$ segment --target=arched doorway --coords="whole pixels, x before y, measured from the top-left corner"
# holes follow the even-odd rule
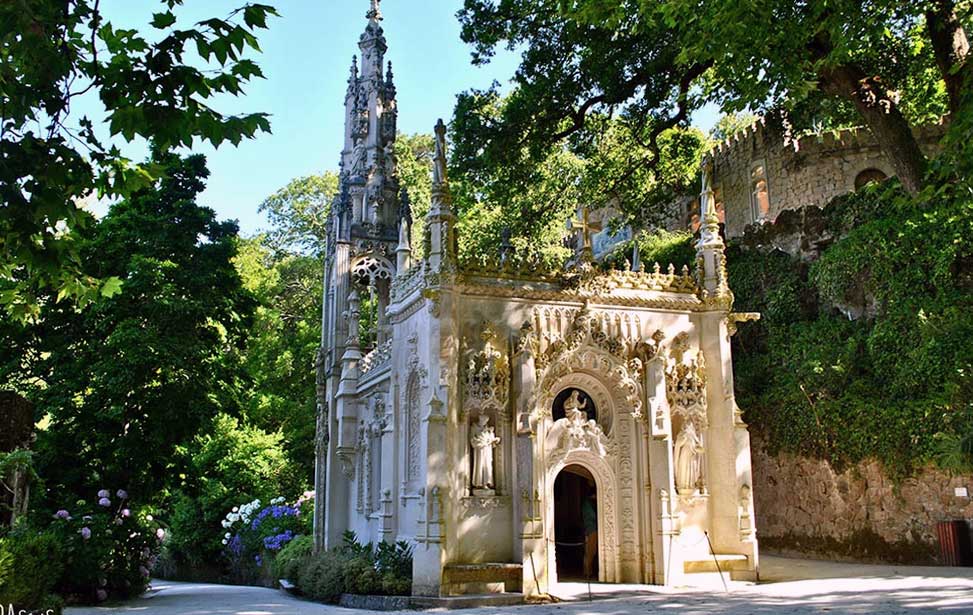
[[[591,473],[581,465],[573,464],[565,467],[558,473],[554,483],[554,513],[555,557],[558,581],[587,579],[598,580],[599,576],[598,561],[598,517],[596,483]]]

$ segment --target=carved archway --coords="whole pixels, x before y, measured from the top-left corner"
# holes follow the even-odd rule
[[[618,582],[619,576],[618,545],[616,527],[615,475],[607,461],[594,452],[585,450],[573,450],[566,453],[556,454],[549,462],[546,474],[545,501],[545,533],[548,543],[548,576],[552,583],[557,583],[557,570],[554,543],[554,482],[560,472],[569,465],[579,465],[594,477],[597,500],[599,544],[598,564],[599,574],[598,582]]]
[[[548,418],[551,414],[551,406],[556,395],[568,387],[581,388],[594,398],[596,404],[603,403],[603,407],[610,408],[609,412],[598,412],[599,423],[608,435],[615,421],[615,413],[626,410],[635,416],[640,416],[642,407],[640,375],[619,358],[594,346],[584,345],[563,352],[549,363],[539,379],[537,388],[539,392],[536,403],[537,418]],[[605,426],[602,422],[602,415],[608,416],[609,423]]]

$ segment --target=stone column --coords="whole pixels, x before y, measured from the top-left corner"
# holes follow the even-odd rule
[[[348,297],[347,326],[349,333],[341,362],[341,376],[335,396],[334,418],[331,422],[332,434],[329,443],[328,472],[328,510],[330,514],[326,517],[325,547],[329,548],[340,543],[343,532],[349,528],[348,510],[350,501],[350,482],[354,474],[354,461],[356,452],[358,426],[357,387],[359,375],[359,362],[362,358],[358,345],[357,325],[359,313],[357,292],[352,290]]]

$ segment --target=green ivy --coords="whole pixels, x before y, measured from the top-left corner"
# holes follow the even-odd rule
[[[954,164],[935,164],[926,191],[911,198],[893,180],[834,201],[823,212],[831,242],[810,265],[779,251],[770,252],[733,246],[728,251],[728,269],[738,311],[761,311],[763,318],[733,339],[737,392],[748,422],[774,452],[784,451],[825,459],[839,468],[867,459],[879,459],[893,477],[904,477],[925,463],[934,462],[951,471],[973,468],[973,317],[973,193],[959,170],[967,158],[953,154]]]

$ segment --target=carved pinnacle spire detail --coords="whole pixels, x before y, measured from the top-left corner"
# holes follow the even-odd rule
[[[366,18],[373,21],[381,21],[383,18],[381,13],[380,6],[381,0],[371,0],[371,5],[369,10],[366,14]]]

